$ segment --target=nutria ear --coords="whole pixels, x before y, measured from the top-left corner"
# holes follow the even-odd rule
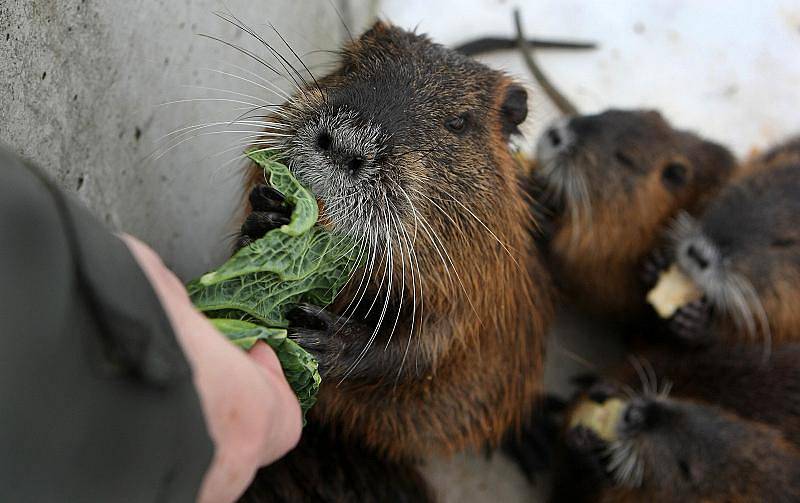
[[[515,84],[511,84],[506,90],[505,96],[501,108],[502,133],[507,137],[513,134],[519,134],[518,126],[526,119],[528,111],[527,102],[527,92],[522,86]]]

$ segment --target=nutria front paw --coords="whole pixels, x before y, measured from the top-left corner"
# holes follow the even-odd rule
[[[641,270],[640,278],[645,288],[649,290],[656,285],[662,272],[664,272],[669,266],[672,260],[669,254],[665,251],[661,249],[656,249],[647,257]]]
[[[711,307],[705,297],[687,304],[678,309],[672,317],[668,320],[667,324],[670,335],[684,343],[693,346],[706,345],[713,341],[709,330],[711,317]]]
[[[341,366],[341,360],[344,353],[344,341],[340,333],[345,324],[346,320],[312,304],[300,303],[287,314],[289,320],[288,337],[310,353],[318,362],[320,375],[323,379],[337,373]]]
[[[582,455],[600,458],[605,454],[608,444],[603,440],[592,430],[584,426],[580,425],[571,429],[566,433],[565,440],[566,445],[569,450],[575,453],[579,453]]]
[[[235,248],[237,250],[264,236],[269,231],[289,223],[293,207],[287,203],[283,195],[275,189],[266,185],[256,185],[249,194],[249,201],[253,211],[248,215],[243,224]]]

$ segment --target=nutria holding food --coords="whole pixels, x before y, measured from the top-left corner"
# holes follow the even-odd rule
[[[659,268],[671,271],[661,276],[660,286],[674,277],[678,278],[671,308],[663,313],[669,332],[679,340],[693,345],[710,343],[720,339],[732,342],[750,342],[762,345],[768,354],[771,345],[800,338],[800,313],[796,308],[800,293],[800,169],[800,140],[794,139],[773,148],[745,165],[745,172],[732,183],[699,216],[681,215],[672,228],[672,239],[659,261]],[[651,295],[651,300],[658,309],[660,300]]]
[[[269,117],[274,124],[253,146],[275,149],[297,178],[318,197],[322,220],[330,229],[350,236],[363,247],[367,268],[356,273],[338,302],[324,310],[307,306],[297,317],[291,336],[319,359],[323,381],[317,405],[310,411],[310,421],[341,442],[357,445],[370,459],[399,464],[497,443],[529,413],[541,387],[542,341],[552,313],[550,280],[532,238],[534,224],[522,186],[524,170],[510,154],[509,139],[527,115],[526,91],[507,76],[420,36],[380,22],[343,49],[339,66],[331,74],[309,82]],[[285,222],[286,208],[276,195],[263,188],[263,169],[252,167],[245,189],[250,195],[240,245]],[[302,499],[298,491],[331,500],[377,500],[376,491],[325,493],[326,480],[302,477],[274,497]],[[261,471],[253,490],[284,483],[295,458],[314,463],[314,451],[302,443],[287,459]]]

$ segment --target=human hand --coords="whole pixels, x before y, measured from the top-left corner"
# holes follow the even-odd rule
[[[122,238],[150,281],[162,304],[193,371],[194,382],[199,395],[209,432],[215,446],[214,457],[205,477],[197,499],[202,502],[222,502],[235,500],[246,489],[257,469],[278,459],[297,444],[302,426],[299,403],[286,380],[274,351],[263,342],[259,342],[246,354],[228,341],[193,307],[182,283],[163,263],[159,257],[151,248],[132,236],[123,234]]]

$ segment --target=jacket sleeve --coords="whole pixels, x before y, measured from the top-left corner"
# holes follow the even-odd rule
[[[61,192],[37,170],[0,148],[0,410],[0,501],[193,501],[214,452],[188,366],[161,306],[144,275],[122,242],[111,234],[82,207]]]

